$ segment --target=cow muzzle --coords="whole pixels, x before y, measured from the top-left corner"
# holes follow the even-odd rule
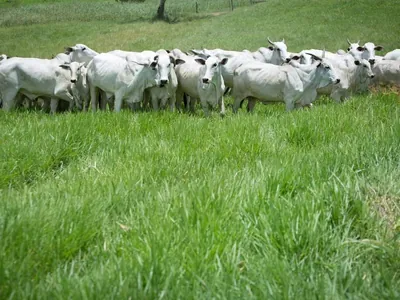
[[[375,62],[375,59],[369,59],[369,62],[372,66]]]
[[[209,83],[209,79],[208,78],[204,78],[203,77],[202,82],[208,84]]]
[[[288,63],[291,61],[291,58],[286,58],[285,62]]]
[[[374,78],[375,77],[373,73],[371,76],[370,74],[370,78]]]
[[[75,79],[71,79],[71,83],[76,83],[78,81]]]
[[[340,83],[340,79],[336,79],[335,84],[336,84]]]
[[[168,80],[160,80],[160,87],[162,87],[166,85],[167,83],[168,85]]]

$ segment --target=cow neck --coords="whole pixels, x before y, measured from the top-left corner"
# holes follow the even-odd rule
[[[318,88],[318,86],[321,80],[321,78],[318,79],[318,68],[320,67],[317,67],[309,72],[306,72],[300,69],[300,68],[291,67],[295,68],[298,75],[303,84],[303,90],[305,91],[309,89],[314,89]]]
[[[352,84],[356,87],[358,87],[360,85],[366,84],[369,79],[367,75],[364,71],[364,66],[360,64],[358,67],[357,65],[354,72],[354,76],[352,76],[352,80],[351,84]]]
[[[223,79],[222,80],[221,70],[221,66],[219,63],[217,67],[218,68],[217,72],[215,72],[210,83],[211,84],[214,86],[216,99],[217,105],[219,100],[222,95],[220,87]]]
[[[133,87],[135,88],[134,91],[135,93],[136,89],[138,89],[142,90],[142,86],[143,87],[147,86],[147,81],[145,78],[145,76],[140,76],[145,70],[146,66],[142,66],[144,67],[138,71],[130,66],[130,64],[128,61],[127,65],[127,69],[129,73],[130,71],[133,76],[132,75],[132,80],[127,84],[127,88],[129,89]],[[144,84],[138,85],[137,84],[139,81],[140,83],[139,79],[143,81]],[[143,90],[145,89],[144,87]]]

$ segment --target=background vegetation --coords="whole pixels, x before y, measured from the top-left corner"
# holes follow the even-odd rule
[[[327,99],[318,99],[314,109],[285,113],[283,105],[257,106],[253,116],[243,112],[220,119],[216,113],[211,119],[204,119],[200,110],[196,117],[169,112],[62,114],[51,116],[38,112],[0,112],[0,286],[0,298],[146,299],[251,298],[274,299],[395,299],[400,297],[399,217],[400,213],[400,114],[398,94],[389,91],[356,97],[340,106]],[[0,52],[15,56],[47,57],[63,51],[64,46],[83,43],[100,52],[114,49],[139,50],[177,47],[183,50],[199,47],[254,50],[265,45],[267,36],[274,40],[285,38],[290,51],[324,47],[333,51],[347,46],[346,38],[384,45],[386,51],[399,47],[399,6],[393,1],[273,0],[263,3],[239,8],[227,13],[225,1],[214,1],[198,15],[192,15],[189,1],[167,1],[167,13],[177,18],[177,23],[150,22],[158,4],[149,0],[142,4],[124,4],[101,1],[74,2],[66,1],[22,1],[18,4],[2,3],[0,15]]]

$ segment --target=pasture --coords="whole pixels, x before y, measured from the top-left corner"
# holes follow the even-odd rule
[[[198,108],[196,116],[167,112],[69,113],[52,115],[24,110],[0,114],[0,299],[212,299],[400,299],[400,100],[397,92],[382,90],[337,104],[328,98],[317,99],[313,108],[286,113],[283,105],[257,105],[254,114],[249,114],[243,109],[235,116],[229,107],[223,120],[216,112],[208,120]],[[244,1],[231,13],[224,1],[199,1],[203,10],[196,16],[187,1],[166,1],[167,11],[174,23],[151,22],[158,1],[150,0],[140,4],[122,4],[111,1],[22,1],[0,4],[0,52],[13,56],[50,57],[77,43],[83,43],[99,52],[121,49],[135,51],[179,48],[186,51],[193,48],[254,49],[267,45],[267,36],[276,41],[285,38],[289,51],[323,47],[331,51],[347,47],[346,39],[372,41],[385,47],[383,53],[399,47],[400,9],[395,1],[296,0],[290,1],[273,0],[249,6]]]

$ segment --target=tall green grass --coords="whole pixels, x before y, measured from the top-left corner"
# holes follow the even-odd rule
[[[169,113],[68,114],[51,117],[38,113],[1,113],[1,188],[1,290],[4,297],[12,294],[18,298],[69,298],[157,298],[163,296],[169,298],[317,298],[395,298],[399,297],[398,283],[399,255],[395,231],[378,213],[379,197],[388,196],[399,202],[399,138],[400,131],[398,99],[395,95],[366,98],[361,97],[343,105],[328,105],[289,114],[276,107],[259,107],[255,115],[249,116],[243,112],[222,120],[215,116],[211,120]]]
[[[194,116],[167,112],[131,113],[87,113],[48,115],[38,112],[0,113],[0,298],[5,299],[129,299],[211,299],[395,299],[400,298],[399,262],[400,170],[400,99],[396,93],[379,93],[366,96],[358,96],[339,106],[326,98],[317,100],[313,109],[285,113],[283,105],[257,105],[255,113],[249,116],[244,110],[235,115],[229,112],[223,120],[216,114],[206,120],[200,111]],[[228,14],[174,24],[141,22],[133,23],[123,22],[125,12],[121,12],[121,23],[105,18],[80,22],[82,14],[76,10],[67,21],[51,23],[39,18],[39,24],[0,27],[0,51],[15,56],[48,57],[75,43],[84,43],[100,52],[114,49],[139,50],[177,47],[185,50],[198,47],[236,49],[255,49],[266,44],[266,37],[277,39],[285,38],[290,51],[324,46],[332,51],[346,46],[346,39],[369,41],[385,46],[385,51],[398,47],[398,6],[389,1],[272,1],[240,8]],[[112,5],[108,1],[88,5]],[[27,10],[26,20],[31,18],[32,10]]]

